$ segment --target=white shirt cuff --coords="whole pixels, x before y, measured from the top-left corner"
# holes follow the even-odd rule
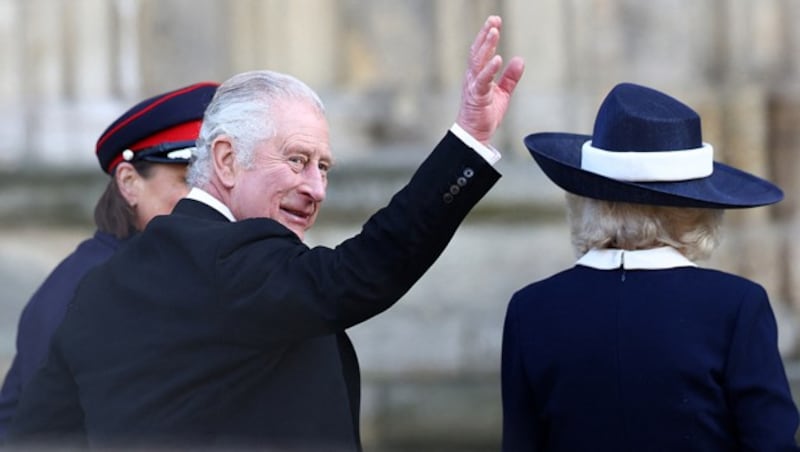
[[[456,123],[454,123],[450,129],[451,132],[469,147],[475,151],[480,155],[491,165],[493,165],[502,158],[499,151],[492,147],[485,145],[474,138]]]

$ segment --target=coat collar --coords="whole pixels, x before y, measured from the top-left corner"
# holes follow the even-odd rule
[[[589,251],[578,260],[576,264],[602,270],[616,269],[621,268],[635,270],[663,269],[689,266],[694,267],[698,266],[672,247],[660,247],[651,249],[641,250],[599,249],[593,249]]]
[[[227,218],[230,222],[235,222],[236,220],[229,208],[224,204],[209,193],[197,187],[193,187],[185,198],[188,199],[192,199],[207,205],[211,207]]]

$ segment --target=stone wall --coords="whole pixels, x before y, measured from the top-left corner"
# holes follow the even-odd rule
[[[200,80],[221,80],[236,72],[265,67],[298,75],[318,91],[327,105],[339,167],[331,176],[328,202],[308,242],[331,245],[354,233],[372,211],[385,203],[454,119],[467,46],[486,15],[497,12],[504,16],[502,54],[526,57],[527,71],[496,144],[505,154],[499,168],[505,176],[467,220],[439,261],[396,307],[351,331],[364,372],[363,432],[370,450],[496,450],[499,436],[499,348],[505,304],[514,290],[572,263],[561,206],[562,195],[537,169],[520,140],[533,131],[556,130],[590,133],[596,109],[606,92],[618,81],[640,82],[666,91],[694,106],[702,115],[705,140],[714,144],[718,158],[780,182],[787,199],[775,207],[727,213],[725,240],[710,265],[758,280],[768,288],[779,320],[781,348],[793,376],[800,352],[797,319],[800,308],[800,249],[793,239],[800,228],[798,215],[800,123],[800,1],[767,0],[368,0],[0,0],[0,286],[0,367],[11,357],[17,312],[46,273],[90,231],[91,210],[105,182],[93,155],[94,139],[121,111],[145,96]]]

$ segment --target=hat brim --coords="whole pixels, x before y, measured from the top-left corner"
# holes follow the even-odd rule
[[[177,141],[175,142],[166,142],[140,151],[135,154],[135,159],[155,163],[165,163],[186,164],[190,163],[192,152],[195,148],[195,141]]]
[[[581,148],[586,141],[593,138],[588,135],[549,132],[528,135],[523,141],[542,171],[557,185],[568,192],[586,197],[611,201],[667,206],[732,209],[769,205],[780,201],[784,197],[781,189],[769,182],[751,174],[715,161],[712,175],[704,178],[675,182],[633,182],[616,180],[581,169]]]
[[[190,163],[190,159],[186,158],[169,158],[161,156],[153,155],[155,156],[149,156],[141,159],[141,160],[153,163],[172,164],[183,164],[185,165]]]

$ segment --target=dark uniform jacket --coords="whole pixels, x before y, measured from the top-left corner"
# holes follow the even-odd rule
[[[659,269],[600,269],[580,265],[523,288],[514,295],[508,307],[503,342],[502,375],[504,413],[504,451],[798,451],[794,438],[799,420],[778,350],[776,324],[766,292],[760,285],[740,277],[718,271],[689,266]]]
[[[88,438],[89,445],[248,447],[307,447],[317,450],[359,450],[359,368],[346,329],[389,308],[418,280],[441,253],[465,216],[500,176],[477,152],[449,133],[386,207],[367,220],[361,232],[334,248],[305,246],[293,233],[272,219],[251,219],[232,223],[207,205],[190,199],[181,200],[171,215],[155,218],[139,236],[85,279],[54,342],[48,363],[27,388],[11,432],[13,441],[38,440],[63,441],[64,435]]]
[[[16,345],[17,350],[0,392],[0,442],[4,439],[15,412],[22,389],[46,359],[50,341],[54,332],[63,319],[65,312],[79,282],[89,270],[106,261],[117,249],[120,243],[115,237],[97,230],[93,237],[85,240],[50,273],[25,306],[19,320]]]

